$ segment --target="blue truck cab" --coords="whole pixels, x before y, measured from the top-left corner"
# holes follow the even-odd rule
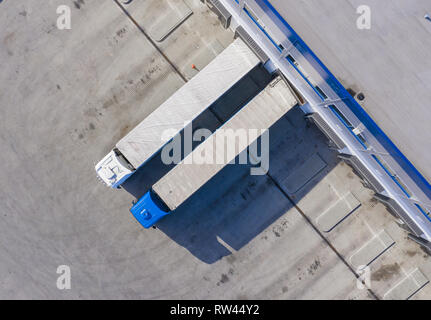
[[[171,213],[167,206],[158,198],[152,190],[150,190],[141,198],[133,205],[130,211],[140,224],[145,228],[150,228],[157,222],[165,216]]]

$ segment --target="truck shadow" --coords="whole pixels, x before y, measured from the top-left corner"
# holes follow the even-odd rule
[[[284,194],[288,194],[296,202],[300,200],[298,194],[305,195],[310,190],[336,166],[339,161],[335,152],[328,148],[328,140],[317,128],[306,120],[299,106],[293,108],[270,129],[270,166],[268,175],[256,176],[250,175],[251,165],[228,165],[172,213],[157,224],[157,228],[202,261],[211,264],[241,249],[291,209],[294,205]],[[158,154],[142,171],[135,174],[128,185],[135,184],[135,192],[130,192],[139,198],[160,178],[170,169],[162,164]],[[303,167],[305,162],[317,155],[326,165],[308,180],[300,181],[288,181],[290,177],[301,176],[292,174]],[[299,186],[297,190],[291,188],[292,185]]]

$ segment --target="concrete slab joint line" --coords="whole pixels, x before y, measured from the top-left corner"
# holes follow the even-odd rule
[[[118,0],[113,0],[120,9],[137,28],[145,37],[152,45],[157,51],[171,67],[178,75],[183,81],[184,83],[188,82],[188,80],[180,71],[177,67],[167,56],[160,48],[156,43],[149,35],[132,16],[124,7]]]
[[[193,13],[192,9],[182,0],[178,0],[174,1],[167,1],[168,6],[162,6],[167,9],[154,22],[149,30],[150,35],[158,42],[162,42],[164,40],[183,23],[190,17]]]
[[[320,173],[327,165],[327,164],[321,157],[317,152],[308,159],[299,167],[294,169],[292,173],[282,182],[286,189],[289,194],[293,194],[297,192],[301,189],[310,181]]]

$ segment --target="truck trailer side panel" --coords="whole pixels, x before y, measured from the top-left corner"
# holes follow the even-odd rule
[[[166,144],[167,140],[176,136],[191,122],[214,103],[218,99],[236,83],[260,63],[259,59],[255,55],[242,40],[237,39],[192,79],[188,82],[145,119],[133,130],[117,143],[116,147],[127,160],[137,169],[148,160]]]
[[[259,133],[270,128],[275,123],[294,106],[298,103],[287,86],[280,78],[277,78],[257,96],[239,111],[226,123],[200,145],[179,164],[153,186],[153,190],[160,198],[168,206],[170,210],[174,210],[205,184],[259,137],[249,133],[249,129],[258,129]],[[230,140],[226,143],[225,137],[229,131],[238,133],[238,130],[247,132],[248,139],[248,143],[244,145],[239,139]],[[209,150],[213,150],[212,155],[212,163],[196,164],[194,160],[195,154],[204,155]],[[233,148],[232,143],[236,144],[233,152],[228,152],[227,148]],[[224,161],[216,161],[222,157]]]

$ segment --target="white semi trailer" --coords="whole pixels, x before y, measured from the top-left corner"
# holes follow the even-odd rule
[[[240,80],[259,64],[260,60],[241,39],[237,39],[231,44],[193,78],[175,93],[128,134],[116,144],[115,148],[95,166],[95,170],[102,181],[111,188],[119,188],[135,171],[149,160],[166,145],[167,141],[177,135],[190,123],[206,110]]]
[[[162,218],[176,209],[233,160],[257,140],[260,134],[264,133],[293,107],[298,103],[296,99],[285,82],[278,77],[259,94],[241,109],[228,121],[203,142],[179,164],[177,165],[155,184],[150,191],[141,198],[131,209],[132,214],[145,228],[149,228]],[[248,136],[245,144],[239,139],[226,139],[226,132],[237,132],[239,131],[245,132]],[[209,161],[202,162],[201,154],[210,153]],[[198,164],[195,160],[196,154],[200,155]]]

